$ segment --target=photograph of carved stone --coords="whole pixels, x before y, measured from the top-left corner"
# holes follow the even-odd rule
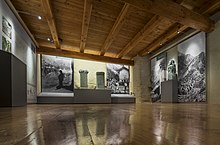
[[[12,32],[12,26],[3,15],[2,20],[2,30],[6,36],[8,36],[11,40]]]
[[[173,59],[169,61],[167,69],[168,73],[168,80],[176,80],[177,78],[176,64],[175,60]]]
[[[42,79],[42,92],[48,92],[67,93],[72,93],[73,91],[73,63],[72,59],[60,57],[46,55],[42,55],[42,71],[41,75]]]
[[[8,40],[3,36],[2,37],[2,50],[7,52],[11,52],[11,42]]]
[[[112,94],[129,94],[129,78],[130,80],[129,71],[129,66],[125,65],[111,64],[107,64],[107,86],[112,90]]]
[[[88,88],[88,73],[90,73],[86,70],[79,70],[80,76],[80,87],[83,88]]]
[[[178,79],[179,83],[178,88],[178,101],[181,102],[205,102],[206,100],[206,46],[205,33],[200,33],[178,45],[178,75]]]
[[[151,96],[152,102],[160,102],[161,100],[161,82],[162,82],[166,80],[166,55],[165,53],[160,55],[159,56],[152,59],[151,62],[151,87],[152,91],[151,92]]]

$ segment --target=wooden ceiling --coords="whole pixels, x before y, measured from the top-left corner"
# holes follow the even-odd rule
[[[191,28],[207,32],[214,30],[214,24],[208,17],[218,11],[220,7],[220,3],[219,0],[172,0],[114,0],[12,0],[7,3],[11,2],[37,42],[39,47],[36,51],[39,53],[72,57],[93,60],[108,62],[120,63],[133,65],[132,58],[138,55],[143,56],[156,50],[187,30]],[[41,21],[36,17],[42,16]],[[47,41],[49,37],[51,41]]]

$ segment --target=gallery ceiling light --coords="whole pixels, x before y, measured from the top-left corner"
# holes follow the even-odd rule
[[[162,44],[163,43],[160,43],[160,47]]]
[[[48,42],[53,43],[54,43],[53,39],[50,37],[48,37],[47,40]]]
[[[177,31],[178,35],[180,32],[181,31]]]
[[[40,16],[38,16],[38,19],[41,20],[43,18]]]

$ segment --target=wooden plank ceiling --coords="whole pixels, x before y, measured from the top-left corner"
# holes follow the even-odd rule
[[[109,62],[128,64],[133,65],[132,58],[138,55],[143,56],[156,50],[176,37],[182,34],[187,30],[191,28],[207,32],[214,30],[214,24],[208,17],[218,11],[220,7],[220,3],[219,0],[192,0],[153,0],[155,1],[149,0],[11,0],[11,2],[36,40],[39,46],[37,50],[39,53],[64,56]],[[43,18],[41,20],[37,19],[39,15]]]

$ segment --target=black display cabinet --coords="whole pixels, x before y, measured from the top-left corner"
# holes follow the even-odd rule
[[[26,81],[27,83],[26,72],[26,65],[21,61],[13,55],[10,53],[3,51],[0,50],[0,96],[0,106],[25,106],[27,103],[27,86]]]

